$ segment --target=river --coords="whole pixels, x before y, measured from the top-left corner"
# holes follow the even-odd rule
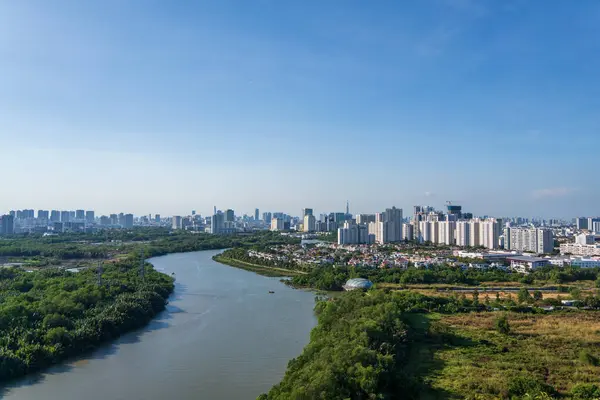
[[[13,400],[64,399],[106,400],[115,399],[133,400],[192,399],[253,399],[281,380],[289,360],[299,355],[309,339],[309,333],[316,323],[313,312],[314,294],[306,291],[291,289],[275,278],[269,278],[214,262],[211,257],[220,251],[203,251],[158,257],[149,260],[157,269],[169,274],[176,273],[175,290],[165,311],[157,316],[148,326],[136,332],[132,332],[86,356],[52,368],[43,373],[30,376],[0,390],[0,398]]]

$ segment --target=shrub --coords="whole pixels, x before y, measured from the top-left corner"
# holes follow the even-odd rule
[[[507,335],[510,333],[510,326],[508,320],[508,318],[506,314],[502,314],[504,315],[498,317],[495,321],[495,327],[498,332],[502,334]]]
[[[576,385],[572,388],[570,392],[574,400],[575,399],[585,400],[589,399],[591,400],[594,399],[600,399],[600,388],[593,384],[585,384],[581,383]]]
[[[594,366],[598,365],[598,358],[594,356],[587,351],[585,350],[581,350],[579,354],[579,359],[581,363]]]
[[[514,378],[509,382],[508,393],[510,397],[517,396],[519,397],[524,396],[536,398],[542,395],[552,394],[555,393],[554,388],[539,380],[531,376],[519,376]]]

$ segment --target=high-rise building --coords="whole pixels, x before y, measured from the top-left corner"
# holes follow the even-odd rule
[[[470,247],[477,247],[482,246],[482,245],[480,241],[480,222],[478,219],[474,219],[469,221],[470,239]]]
[[[596,222],[600,222],[600,218],[594,217],[588,217],[587,224],[587,228],[589,231],[593,231],[594,223]]]
[[[586,217],[580,217],[576,218],[576,227],[579,231],[580,230],[588,229],[588,218]]]
[[[375,216],[375,222],[371,222],[368,224],[369,234],[374,235],[376,243],[383,244],[393,242],[399,242],[403,240],[403,230],[402,209],[398,209],[393,206],[382,213],[377,213]]]
[[[539,254],[552,253],[554,246],[554,239],[552,231],[553,230],[540,228],[525,228],[512,227],[508,228],[505,228],[505,248],[512,250],[533,252]],[[506,236],[508,233],[509,240],[507,241]]]
[[[356,217],[356,222],[359,224],[363,224],[365,225],[371,222],[375,222],[375,214],[358,214]]]
[[[264,212],[263,215],[263,220],[266,224],[270,224],[271,223],[272,215],[270,212]]]
[[[64,222],[68,222],[71,220],[70,216],[70,212],[68,211],[61,211],[60,216],[61,214],[60,221],[64,223]]]
[[[260,219],[259,210],[257,207],[255,210],[254,219],[255,221],[259,221]]]
[[[430,242],[438,244],[439,243],[443,240],[445,230],[442,229],[441,233],[439,228],[443,227],[437,219],[432,219],[432,220],[428,222],[430,226]]]
[[[429,222],[427,221],[419,221],[417,225],[418,225],[418,230],[417,230],[420,236],[416,238],[418,239],[418,241],[422,243],[425,242],[431,242],[432,237],[431,236],[431,227]]]
[[[456,222],[456,245],[466,247],[470,246],[471,238],[471,225],[469,221],[461,220]]]
[[[88,223],[94,223],[95,219],[95,212],[92,210],[87,210],[85,214],[85,218]]]
[[[304,216],[303,224],[303,228],[304,232],[315,232],[316,219],[313,214],[312,216],[312,211],[311,209],[311,214],[308,214]]]
[[[72,221],[74,220],[76,216],[76,212],[74,211],[69,211],[69,220]]]
[[[373,243],[375,238],[373,234],[369,234],[367,225],[359,225],[354,223],[350,221],[346,221],[343,226],[344,227],[338,229],[338,244],[342,245],[347,244],[368,244]]]
[[[0,234],[7,235],[12,235],[14,232],[14,218],[11,214],[8,214],[0,216]]]
[[[47,221],[49,218],[49,211],[47,210],[38,210],[37,217],[40,221],[41,220]]]
[[[220,234],[222,231],[225,225],[225,215],[222,211],[217,211],[211,218],[211,233],[214,234]],[[233,221],[229,221],[227,222],[231,222]]]
[[[161,221],[161,219],[160,214],[155,214],[154,221],[156,223],[160,223]]]
[[[489,218],[480,222],[480,229],[479,233],[480,241],[480,245],[489,249],[497,249],[501,246],[499,244],[499,240],[501,233],[502,229],[502,225],[501,220],[493,218]]]
[[[414,225],[412,224],[406,223],[408,224],[403,224],[403,240],[407,241],[411,241],[414,240]]]
[[[61,215],[60,211],[56,210],[52,210],[50,214],[50,221],[53,222],[59,222],[61,217]]]
[[[134,217],[133,214],[125,214],[124,217],[124,222],[123,227],[127,229],[133,228],[134,221]]]
[[[388,235],[388,242],[398,242],[402,240],[403,210],[394,207],[386,209],[386,210],[383,214],[383,221],[388,223],[390,231]]]
[[[270,230],[273,231],[279,231],[284,230],[284,220],[281,218],[271,218],[270,222],[271,226]]]
[[[172,229],[176,230],[178,229],[182,229],[182,217],[180,216],[173,216],[172,219]]]
[[[456,226],[457,222],[455,221],[449,220],[451,221],[444,221],[442,224],[444,231],[444,239],[443,243],[447,245],[454,245],[456,242],[455,234]]]
[[[85,211],[80,209],[78,210],[76,210],[76,214],[75,219],[80,221],[85,219]]]
[[[302,213],[303,217],[309,215],[313,215],[313,209],[311,208],[304,208],[302,211]]]
[[[54,232],[61,233],[64,231],[65,223],[61,222],[53,222],[52,228]]]
[[[234,222],[235,219],[234,210],[230,209],[228,209],[225,211],[224,220],[226,222]]]
[[[113,225],[118,225],[119,223],[119,218],[117,214],[110,214],[110,224]]]

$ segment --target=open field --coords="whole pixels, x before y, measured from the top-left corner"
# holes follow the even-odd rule
[[[234,267],[243,269],[257,273],[264,276],[277,277],[283,277],[299,275],[306,274],[306,272],[286,269],[280,268],[263,266],[256,264],[249,263],[244,261],[233,259],[219,255],[214,258],[217,262],[228,265]]]
[[[498,333],[493,326],[500,313],[476,313],[445,315],[413,316],[412,325],[429,324],[427,335],[418,335],[411,353],[412,373],[421,377],[424,389],[420,398],[432,399],[451,398],[486,399],[509,398],[514,395],[522,396],[526,393],[517,394],[518,388],[529,385],[529,391],[535,391],[534,387],[546,392],[554,397],[567,396],[576,383],[600,384],[600,312],[579,312],[554,314],[508,314],[511,332],[507,335]]]

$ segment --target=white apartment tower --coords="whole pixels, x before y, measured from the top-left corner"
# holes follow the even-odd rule
[[[456,245],[465,247],[471,246],[471,226],[470,221],[456,221]]]
[[[517,228],[511,227],[505,229],[505,235],[508,235],[509,241],[507,242],[505,237],[506,247],[511,250],[535,252],[539,254],[550,253],[553,251],[554,245],[554,239],[552,231],[548,229],[536,228]]]
[[[311,209],[311,214],[306,214],[304,217],[303,226],[304,232],[313,232],[315,231],[316,219],[312,214],[312,210]]]
[[[501,233],[502,229],[500,220],[494,218],[490,218],[480,222],[480,230],[479,234],[480,240],[480,245],[489,249],[499,249],[499,240]]]
[[[481,229],[480,222],[477,218],[476,220],[469,221],[470,239],[470,246],[473,247],[477,247],[481,246],[480,237],[480,231]]]
[[[280,231],[284,229],[284,220],[281,218],[271,218],[271,231]]]

